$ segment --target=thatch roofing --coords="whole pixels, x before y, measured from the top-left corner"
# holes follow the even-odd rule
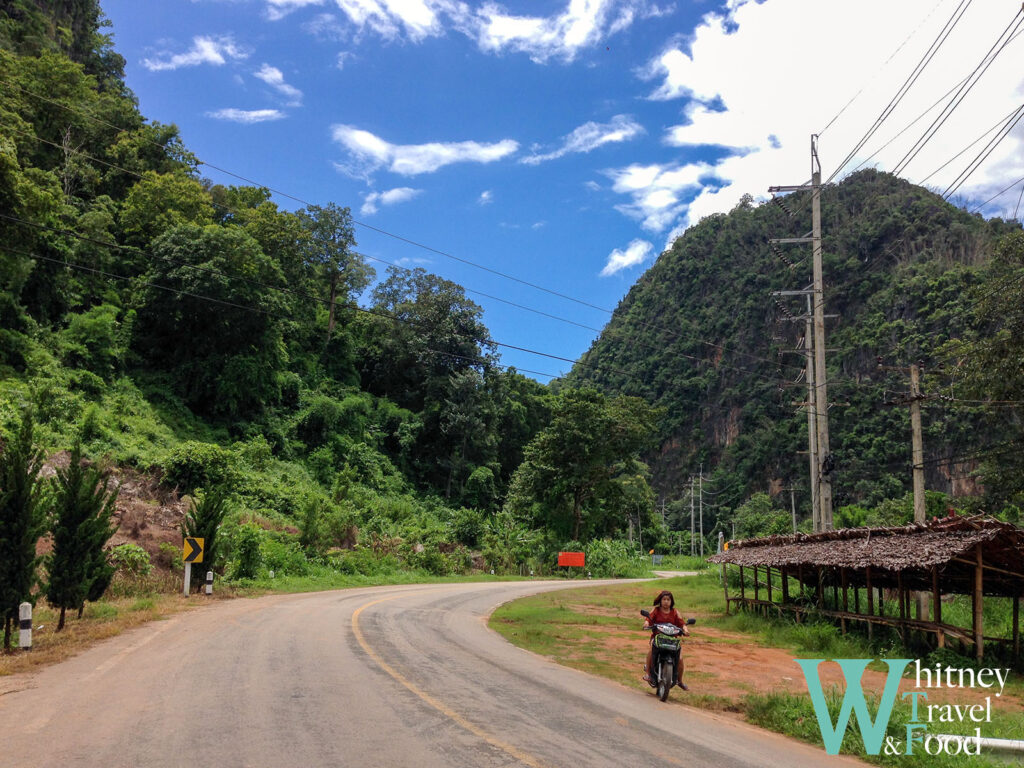
[[[822,567],[833,577],[832,569],[847,569],[848,584],[864,586],[866,579],[866,568],[871,567],[872,586],[895,587],[899,578],[905,588],[931,591],[933,565],[938,570],[942,592],[973,592],[976,546],[981,546],[984,566],[983,592],[991,595],[1014,596],[1024,593],[1024,529],[991,518],[953,516],[921,524],[881,528],[856,528],[818,533],[768,537],[729,542],[729,549],[708,559],[714,563],[729,563],[747,567],[786,567],[789,574],[797,578],[802,569],[804,582],[817,582],[817,568]]]

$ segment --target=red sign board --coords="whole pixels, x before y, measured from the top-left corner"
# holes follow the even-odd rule
[[[560,552],[558,556],[558,566],[584,567],[585,563],[585,553],[581,552]]]

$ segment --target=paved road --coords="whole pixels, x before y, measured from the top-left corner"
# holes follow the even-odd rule
[[[307,767],[468,768],[508,766],[690,766],[811,768],[855,762],[714,715],[658,702],[653,696],[559,666],[510,645],[486,627],[485,617],[497,605],[525,594],[570,586],[561,581],[386,587],[222,602],[135,630],[35,674],[0,678],[0,765],[39,768],[51,766],[273,768]]]

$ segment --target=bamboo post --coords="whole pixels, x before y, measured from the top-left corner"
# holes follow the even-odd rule
[[[941,611],[941,594],[939,588],[939,582],[938,578],[937,567],[933,566],[931,570],[932,574],[933,610],[934,619],[936,624],[937,645],[940,649],[945,647],[945,637],[944,632],[941,627],[942,616]]]
[[[725,607],[727,616],[730,612],[729,607],[729,599],[727,575],[727,563],[722,563],[722,578],[725,600]]]
[[[823,579],[823,572],[820,566],[817,569],[817,602],[819,609],[824,608]]]
[[[740,579],[740,584],[741,600],[743,605],[745,606],[745,582],[744,567],[739,565]]]
[[[840,571],[841,581],[843,597],[842,606],[844,614],[848,611],[848,597],[847,576],[845,568],[841,568]],[[841,630],[842,634],[846,634],[846,619],[845,615],[841,617]]]
[[[854,596],[854,612],[860,615],[860,608],[859,587],[854,586],[853,592]]]
[[[789,578],[787,569],[784,566],[781,570],[782,588],[782,600],[783,604],[789,604],[789,593],[788,584]]]
[[[977,660],[981,662],[984,652],[983,629],[983,561],[982,548],[980,544],[976,546],[976,559],[973,598],[973,629]]]
[[[867,608],[867,612],[869,616],[874,616],[873,599],[873,589],[871,581],[871,566],[866,566],[866,586]],[[871,641],[873,634],[873,622],[869,620],[867,624],[868,639]]]
[[[838,591],[838,586],[837,582],[833,579],[832,587],[833,597],[833,608],[837,611],[839,606]]]
[[[905,622],[907,618],[907,606],[905,598],[905,591],[903,587],[902,570],[897,570],[897,588],[898,612],[900,621],[899,628],[899,633],[902,642],[907,643],[907,630]]]
[[[767,591],[767,598],[768,602],[773,602],[772,580],[771,575],[771,567],[767,565],[766,569]]]
[[[758,567],[754,565],[754,598],[755,602],[759,601],[759,588],[758,571]]]

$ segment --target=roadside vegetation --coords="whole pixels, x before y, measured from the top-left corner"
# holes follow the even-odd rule
[[[815,621],[798,624],[789,619],[769,618],[745,612],[726,616],[719,569],[704,569],[699,575],[644,583],[598,586],[591,589],[555,592],[524,598],[501,606],[490,618],[490,626],[514,644],[563,664],[647,692],[649,687],[640,680],[648,635],[641,628],[640,608],[649,608],[654,595],[662,588],[672,590],[681,614],[698,618],[690,639],[684,642],[683,656],[690,692],[673,689],[668,703],[733,714],[752,723],[820,746],[823,738],[798,664],[788,663],[794,658],[919,658],[916,650],[903,648],[894,634],[877,633],[873,643],[857,630],[844,635],[831,622]],[[989,754],[974,758],[923,755],[867,756],[853,716],[841,753],[859,756],[880,765],[923,766],[987,766],[1004,765]],[[1024,683],[1019,673],[1012,673],[1002,700],[993,697],[993,721],[981,724],[983,737],[1024,739],[1024,724],[1020,717]],[[786,668],[737,669],[748,665],[753,648],[782,649]],[[909,701],[899,701],[895,707],[887,734],[904,741],[910,716]],[[946,650],[921,658],[924,663],[975,669],[975,661]],[[930,732],[974,734],[975,722],[935,724]],[[842,698],[841,688],[824,686],[832,718],[838,713]],[[712,647],[718,668],[700,663],[703,657],[712,657]],[[886,666],[876,661],[868,668],[884,674]],[[875,708],[870,686],[866,686],[870,710]],[[663,706],[652,697],[651,706]]]

